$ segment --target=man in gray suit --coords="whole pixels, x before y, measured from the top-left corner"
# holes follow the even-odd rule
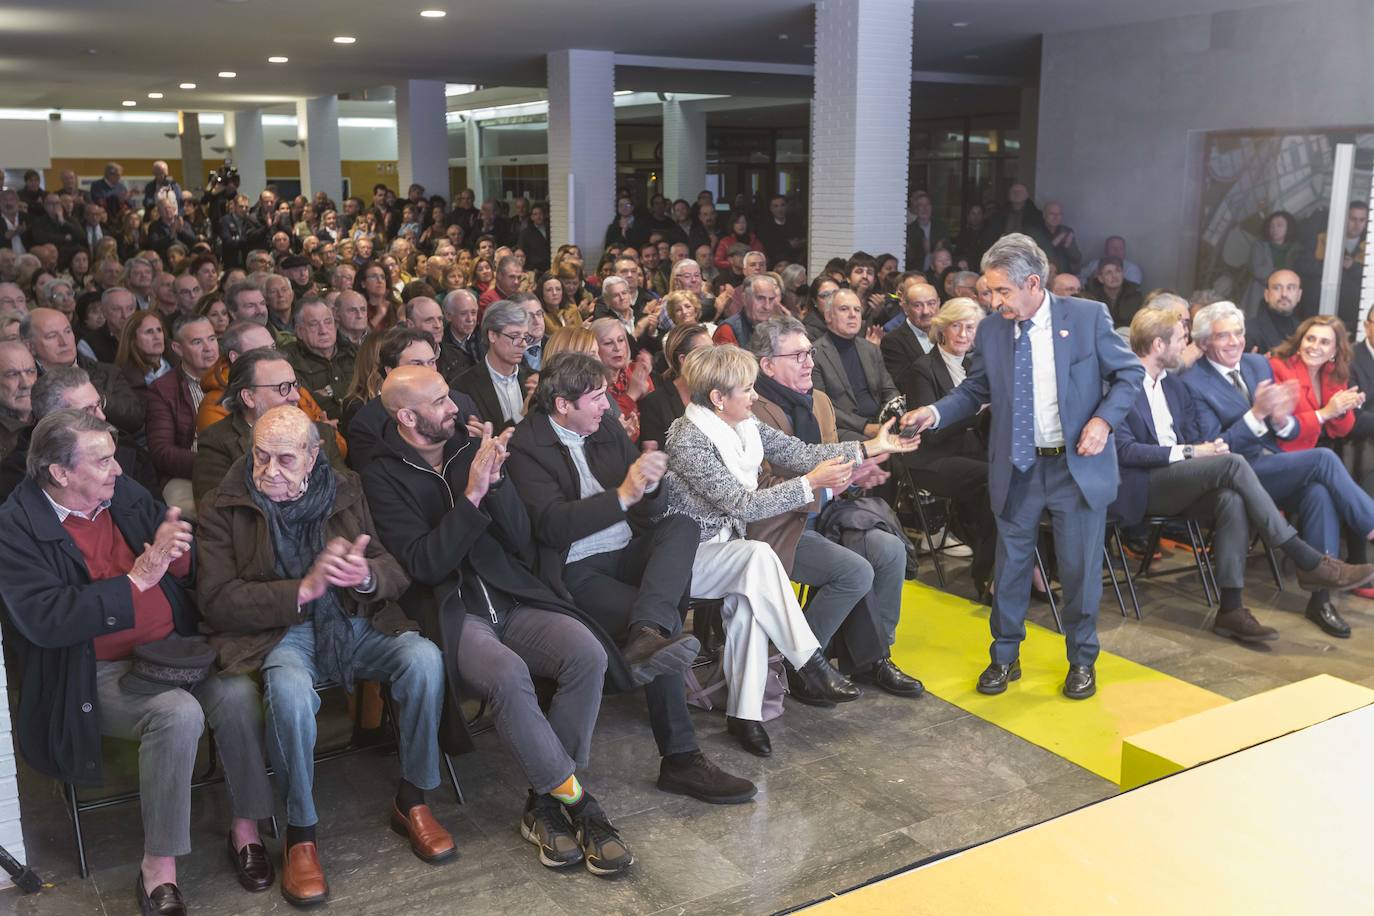
[[[1064,597],[1064,626],[1069,667],[1063,690],[1070,699],[1083,699],[1095,694],[1096,612],[1102,589],[1100,563],[1107,507],[1116,496],[1119,480],[1116,451],[1109,443],[1112,432],[1133,404],[1144,380],[1144,367],[1115,332],[1103,304],[1049,294],[1044,287],[1048,260],[1039,246],[1025,234],[1012,233],[996,241],[981,262],[996,307],[1005,320],[987,319],[980,324],[966,380],[937,403],[909,413],[903,422],[914,431],[956,423],[974,414],[984,402],[992,405],[989,490],[998,525],[996,588],[990,621],[993,638],[991,661],[976,685],[983,694],[1000,694],[1020,675],[1019,646],[1024,637],[1035,541],[1042,514],[1050,513]]]
[[[839,441],[862,441],[876,436],[880,425],[875,421],[882,406],[899,393],[887,370],[879,347],[861,336],[863,304],[852,290],[840,289],[823,309],[827,330],[815,343],[814,387],[826,393],[834,404]]]

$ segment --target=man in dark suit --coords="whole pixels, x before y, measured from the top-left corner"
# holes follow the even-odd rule
[[[482,319],[481,330],[487,352],[482,361],[456,377],[452,386],[474,399],[480,419],[491,424],[498,432],[514,425],[524,418],[525,383],[531,373],[522,361],[529,342],[527,313],[520,304],[504,300],[489,305]]]
[[[991,502],[998,519],[996,590],[990,619],[992,632],[991,662],[977,681],[980,693],[999,694],[1020,674],[1018,656],[1029,598],[1034,549],[1042,514],[1050,513],[1064,597],[1063,621],[1069,666],[1063,693],[1074,700],[1095,694],[1096,615],[1102,587],[1100,564],[1107,506],[1116,495],[1118,480],[1116,452],[1108,440],[1139,392],[1145,371],[1115,331],[1104,307],[1097,302],[1053,296],[1042,286],[1049,269],[1044,251],[1027,235],[1012,232],[991,246],[981,262],[995,305],[1004,318],[989,317],[979,325],[972,362],[964,382],[934,405],[915,410],[904,418],[904,425],[919,430],[955,424],[975,414],[985,402],[992,405],[989,457]]]
[[[1304,540],[1323,554],[1338,553],[1341,523],[1366,541],[1374,534],[1374,501],[1355,483],[1333,451],[1323,448],[1282,452],[1279,441],[1296,437],[1299,425],[1293,416],[1296,382],[1275,384],[1269,362],[1261,355],[1245,353],[1245,317],[1233,303],[1219,302],[1201,309],[1194,318],[1193,337],[1205,354],[1183,377],[1198,413],[1202,441],[1222,440],[1231,452],[1245,456],[1273,501],[1293,519]],[[1348,638],[1350,629],[1330,600],[1327,589],[1313,590],[1306,615],[1329,635]]]
[[[542,368],[531,415],[517,427],[510,441],[509,474],[529,513],[539,556],[538,573],[556,592],[569,594],[574,602],[619,640],[634,683],[644,685],[650,723],[662,758],[658,787],[713,803],[741,803],[755,796],[755,785],[718,769],[700,750],[686,702],[682,672],[694,659],[699,648],[696,638],[683,633],[679,608],[688,597],[692,566],[700,536],[697,523],[682,515],[661,516],[665,499],[658,483],[666,467],[666,455],[659,451],[637,453],[605,397],[609,370],[594,357],[577,352],[558,355]]]
[[[904,320],[894,329],[889,330],[883,337],[880,347],[885,366],[894,381],[934,348],[934,344],[930,337],[931,324],[941,305],[939,294],[923,277],[913,276],[903,282],[900,291]]]
[[[478,364],[484,355],[481,345],[481,336],[477,328],[479,309],[476,296],[469,289],[458,289],[449,293],[443,301],[443,311],[446,325],[440,346],[437,368],[451,386],[461,373]]]
[[[828,395],[834,405],[840,441],[862,441],[876,435],[879,429],[876,419],[882,407],[899,393],[884,363],[879,347],[861,336],[863,308],[858,296],[850,289],[838,290],[824,311],[828,332],[815,342],[815,367],[813,375],[815,387]]]
[[[1183,381],[1174,375],[1189,337],[1175,310],[1147,307],[1135,314],[1131,326],[1131,345],[1145,367],[1146,377],[1140,394],[1115,432],[1122,481],[1111,514],[1126,524],[1136,524],[1146,515],[1166,516],[1181,515],[1211,523],[1220,606],[1212,632],[1248,643],[1278,639],[1278,631],[1259,623],[1241,601],[1251,529],[1257,530],[1269,546],[1283,550],[1297,565],[1299,585],[1306,589],[1350,590],[1374,580],[1374,565],[1351,566],[1317,551],[1300,538],[1296,529],[1285,519],[1248,462],[1240,455],[1231,454],[1224,440],[1205,441],[1194,403]]]
[[[24,243],[30,249],[43,244],[51,244],[56,246],[62,254],[85,246],[85,233],[77,222],[64,214],[60,196],[55,192],[49,192],[43,198],[42,208],[28,213],[28,229]]]

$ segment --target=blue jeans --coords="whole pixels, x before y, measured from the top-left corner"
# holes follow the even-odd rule
[[[421,789],[433,789],[439,785],[439,750],[437,733],[442,705],[444,676],[441,654],[437,646],[414,631],[391,637],[376,630],[367,618],[353,618],[352,623],[356,639],[353,661],[356,678],[388,682],[397,710],[401,777]],[[320,703],[315,687],[318,675],[315,665],[313,622],[293,625],[265,659],[262,668],[267,716],[266,729],[268,754],[276,772],[285,782],[288,825],[310,827],[318,822],[313,796],[313,758],[317,732],[316,716]]]

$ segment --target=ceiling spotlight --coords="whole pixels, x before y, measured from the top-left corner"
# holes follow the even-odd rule
[[[427,9],[421,11],[420,15],[425,18],[439,19],[446,17],[446,11],[438,9]]]
[[[150,92],[147,94],[147,98],[152,99],[161,99],[164,97],[162,92]]]
[[[220,78],[231,79],[236,77],[237,75],[235,71],[226,71],[219,71],[217,75]]]
[[[185,90],[193,90],[197,88],[197,84],[193,82],[184,82],[179,84],[179,88]]]
[[[349,45],[356,42],[356,38],[351,36],[337,36],[333,38],[333,42],[337,44]]]
[[[284,64],[288,62],[288,58],[284,56],[272,56],[267,59],[268,63],[275,64]]]
[[[135,107],[137,104],[137,102],[133,100],[124,100],[121,104],[125,107]]]
[[[788,40],[790,36],[784,32],[777,35],[778,40]]]
[[[965,28],[972,24],[968,21],[957,21],[952,23],[952,27],[957,28]]]

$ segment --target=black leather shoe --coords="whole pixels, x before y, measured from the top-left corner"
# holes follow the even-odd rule
[[[1318,605],[1309,604],[1305,616],[1320,627],[1328,635],[1339,638],[1349,638],[1351,634],[1351,629],[1333,605],[1328,600]]]
[[[1063,688],[1063,694],[1068,698],[1076,700],[1087,699],[1096,693],[1095,667],[1091,666],[1070,665]]]
[[[228,850],[235,869],[236,876],[242,887],[251,892],[261,892],[270,888],[274,882],[275,873],[263,844],[248,844],[241,850],[236,849],[232,834],[228,838]]]
[[[860,677],[865,683],[869,683],[890,694],[905,698],[917,698],[924,694],[924,686],[919,680],[906,674],[898,668],[889,656],[880,661],[871,669]]]
[[[822,707],[828,707],[858,699],[862,694],[859,688],[831,666],[819,648],[800,669],[793,669],[790,664],[786,666],[789,691],[794,698],[805,704]]]
[[[154,888],[151,894],[145,890],[143,876],[140,868],[136,881],[136,888],[142,916],[184,916],[187,912],[184,900],[177,886],[172,883],[164,883]]]
[[[761,722],[726,716],[727,732],[738,739],[742,747],[751,754],[762,757],[770,757],[772,752],[770,740]]]
[[[1007,665],[993,663],[989,664],[979,677],[976,688],[978,692],[988,695],[996,695],[1005,692],[1009,682],[1019,679],[1021,675],[1021,668],[1018,659]]]
[[[678,763],[672,763],[666,757],[662,760],[657,785],[660,790],[689,796],[709,804],[740,804],[748,801],[756,795],[757,787],[750,781],[721,770],[698,750]]]

